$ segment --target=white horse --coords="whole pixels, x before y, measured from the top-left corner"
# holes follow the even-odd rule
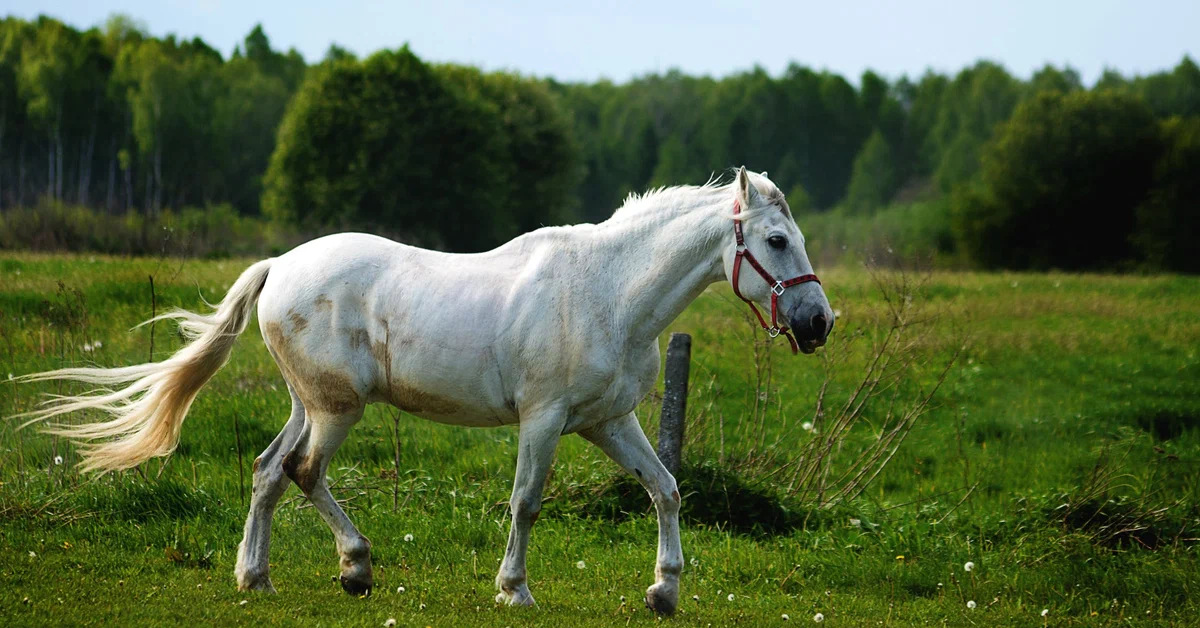
[[[326,483],[326,466],[370,402],[385,402],[426,419],[462,426],[519,425],[519,450],[511,500],[512,526],[497,580],[497,601],[519,606],[535,603],[527,585],[526,554],[531,527],[539,514],[544,483],[560,437],[577,432],[643,483],[657,509],[659,532],[655,583],[647,589],[646,604],[665,615],[676,610],[682,561],[678,522],[680,497],[675,480],[656,457],[633,412],[655,383],[660,361],[657,337],[710,283],[729,278],[738,296],[771,309],[771,334],[793,332],[806,354],[821,346],[833,325],[833,313],[806,255],[805,242],[779,189],[765,177],[740,169],[732,184],[669,188],[630,198],[610,219],[598,224],[543,228],[483,254],[449,254],[410,247],[370,235],[347,233],[320,238],[248,267],[209,316],[179,310],[159,317],[176,320],[193,341],[165,361],[113,369],[73,368],[25,376],[24,381],[63,379],[126,387],[52,399],[31,415],[35,421],[77,410],[99,409],[114,417],[105,423],[52,427],[52,432],[85,442],[83,468],[106,471],[130,468],[176,448],[185,414],[198,391],[225,362],[256,306],[261,333],[288,386],[293,410],[281,432],[253,464],[253,494],[235,569],[239,590],[274,590],[268,575],[268,549],[273,511],[290,480],[309,498],[335,535],[343,589],[355,595],[369,592],[373,584],[369,543],[335,501]],[[738,272],[744,258],[760,275]]]

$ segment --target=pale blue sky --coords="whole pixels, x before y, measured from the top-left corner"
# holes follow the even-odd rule
[[[141,20],[154,35],[200,36],[227,56],[257,21],[262,23],[275,48],[296,47],[310,62],[319,59],[333,42],[361,55],[406,43],[426,60],[458,62],[574,81],[607,77],[620,82],[645,73],[678,68],[692,74],[720,76],[759,65],[776,75],[791,61],[840,73],[853,81],[868,67],[891,78],[920,75],[928,67],[951,73],[982,57],[998,61],[1023,78],[1046,63],[1073,65],[1090,85],[1107,66],[1128,74],[1145,74],[1174,66],[1187,53],[1200,58],[1200,0],[1015,0],[992,2],[926,0],[730,2],[573,1],[483,2],[292,1],[206,0],[0,0],[0,13],[30,18],[44,12],[81,28],[99,24],[116,11]]]

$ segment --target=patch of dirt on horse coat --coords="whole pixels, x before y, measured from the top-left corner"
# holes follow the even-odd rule
[[[300,332],[306,328],[308,324],[308,320],[293,309],[288,312],[289,321],[292,323],[293,329],[292,333],[295,334]]]
[[[275,321],[263,325],[267,341],[276,354],[277,360],[287,379],[294,387],[306,407],[335,414],[343,414],[354,410],[361,406],[361,400],[350,379],[347,375],[314,367],[306,357],[297,353],[286,337],[280,324]]]
[[[320,479],[317,462],[299,451],[293,450],[283,458],[282,465],[284,472],[302,491],[305,495],[309,495]]]
[[[352,349],[358,350],[366,347],[369,342],[369,335],[366,329],[360,328],[347,330],[350,345]]]
[[[452,400],[422,391],[403,382],[389,382],[388,398],[391,403],[402,410],[413,413],[427,413],[444,416],[456,413],[459,409],[459,405]]]

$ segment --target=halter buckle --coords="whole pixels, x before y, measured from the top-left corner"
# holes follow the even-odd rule
[[[777,296],[782,296],[784,292],[785,288],[781,281],[776,281],[775,285],[771,289],[772,293]]]

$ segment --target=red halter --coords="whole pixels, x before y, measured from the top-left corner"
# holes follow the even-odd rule
[[[793,354],[799,352],[799,345],[786,325],[780,325],[777,318],[778,299],[788,287],[808,282],[820,282],[816,274],[806,274],[782,281],[776,280],[757,260],[745,245],[741,221],[737,216],[740,212],[740,203],[735,199],[733,212],[734,217],[734,229],[737,248],[732,273],[732,284],[735,295],[748,304],[764,329],[772,339],[782,333],[789,341]],[[771,287],[771,321],[769,326],[753,301],[742,295],[739,289],[740,266],[744,258]]]

